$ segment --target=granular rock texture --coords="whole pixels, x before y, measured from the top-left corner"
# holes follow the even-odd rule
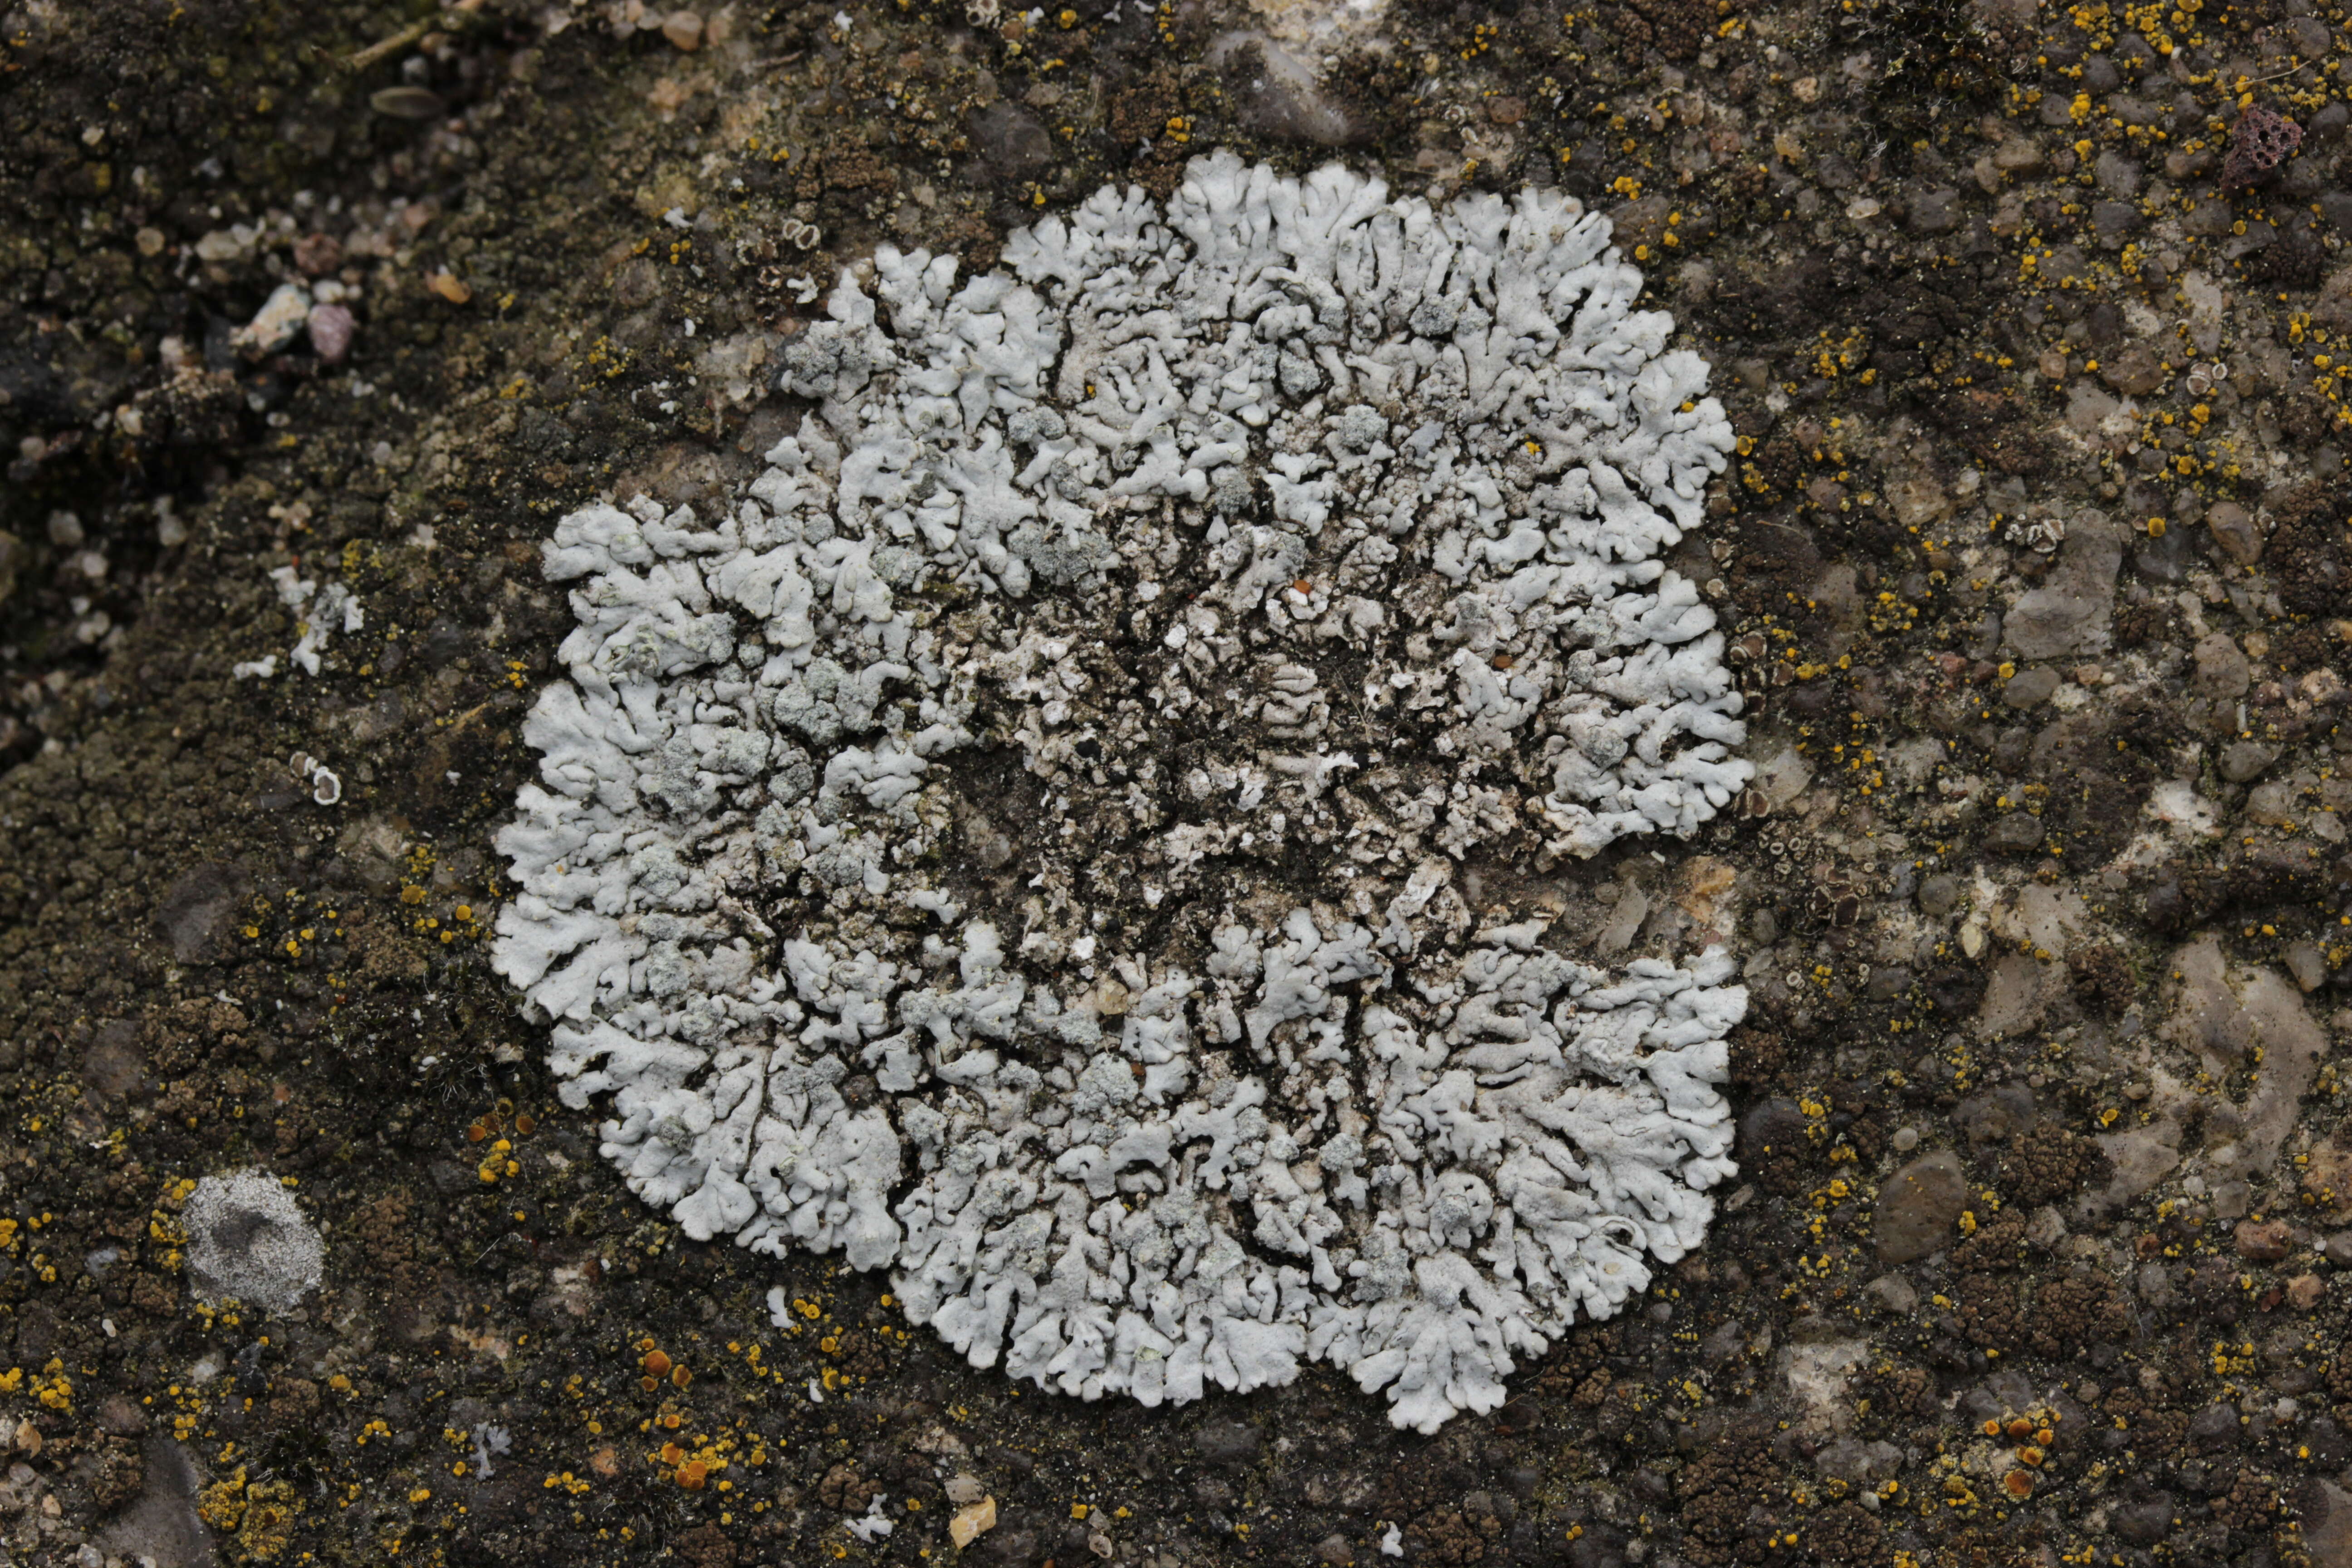
[[[815,405],[726,510],[593,507],[564,518],[544,556],[580,621],[524,733],[547,759],[500,842],[525,891],[500,914],[498,964],[548,1015],[569,1102],[613,1093],[604,1152],[695,1237],[845,1251],[857,1268],[891,1268],[908,1310],[970,1356],[1070,1394],[1176,1400],[1288,1381],[1306,1357],[1337,1362],[1419,1428],[1502,1402],[1501,1378],[1580,1317],[1604,1317],[1700,1240],[1730,1158],[1724,1037],[1746,1005],[1721,952],[1610,973],[1554,951],[1542,917],[1477,924],[1450,885],[1466,862],[1588,856],[1627,835],[1687,836],[1746,784],[1738,696],[1696,585],[1662,566],[1725,460],[1729,427],[1598,220],[1556,192],[1430,205],[1333,167],[1295,182],[1225,156],[1196,163],[1167,208],[1115,189],[1007,240],[1004,271],[958,281],[954,259],[887,248],[784,353],[783,388]]]

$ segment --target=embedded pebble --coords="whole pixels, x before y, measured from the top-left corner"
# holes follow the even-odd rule
[[[1880,1186],[1874,1222],[1879,1263],[1889,1266],[1910,1262],[1943,1249],[1952,1239],[1954,1226],[1970,1199],[1958,1158],[1948,1151],[1937,1151],[1904,1166]]]

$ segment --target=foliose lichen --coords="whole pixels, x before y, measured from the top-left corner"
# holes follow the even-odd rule
[[[1502,1379],[1580,1316],[1607,1316],[1701,1240],[1730,1156],[1724,1038],[1746,1004],[1721,950],[1607,972],[1548,947],[1545,918],[1475,890],[1495,868],[1591,854],[1629,835],[1687,836],[1747,783],[1738,705],[1709,609],[1658,557],[1691,527],[1732,439],[1698,355],[1675,349],[1600,219],[1552,191],[1433,206],[1335,167],[1294,181],[1225,156],[1197,162],[1167,207],[1115,189],[1008,238],[1003,270],[958,281],[954,258],[884,248],[786,351],[780,389],[810,409],[730,510],[592,506],[562,519],[544,554],[578,618],[524,731],[544,760],[499,841],[521,890],[499,914],[497,965],[552,1022],[552,1064],[569,1104],[608,1103],[604,1153],[691,1235],[888,1269],[907,1310],[971,1358],[1069,1394],[1159,1402],[1286,1382],[1311,1357],[1346,1368],[1421,1430],[1502,1400]]]

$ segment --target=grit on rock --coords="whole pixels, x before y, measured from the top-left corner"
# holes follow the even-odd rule
[[[24,1563],[804,1563],[1950,1565],[2352,1564],[2348,1031],[2352,1031],[2351,531],[2344,402],[2352,324],[2352,33],[2315,0],[2165,7],[1867,0],[1602,0],[1552,9],[1244,3],[910,5],[0,0],[0,1549]]]

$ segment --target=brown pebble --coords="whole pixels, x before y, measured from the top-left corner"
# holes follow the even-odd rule
[[[699,48],[703,41],[704,24],[698,14],[687,10],[680,10],[672,13],[663,20],[661,29],[666,38],[680,51],[691,52]]]
[[[293,258],[298,268],[308,276],[317,278],[336,271],[343,262],[343,247],[335,237],[322,233],[312,233],[297,241],[293,248]]]
[[[2244,508],[2233,502],[2222,501],[2215,504],[2207,510],[2205,521],[2217,546],[2237,563],[2250,565],[2258,561],[2263,552],[2264,539],[2259,525]]]
[[[2310,1311],[2318,1306],[2326,1294],[2326,1282],[2316,1275],[2305,1274],[2297,1277],[2288,1283],[2286,1294],[2289,1303],[2298,1311]]]
[[[1496,125],[1514,125],[1525,119],[1526,100],[1518,97],[1499,97],[1487,101],[1487,114],[1490,121]]]
[[[438,296],[453,304],[464,304],[471,299],[471,290],[466,284],[446,270],[430,275],[426,280],[428,288]]]
[[[2282,1220],[2261,1222],[2250,1219],[2239,1222],[2234,1232],[2235,1248],[2239,1256],[2252,1261],[2273,1262],[2286,1257],[2291,1246],[2289,1226]]]

